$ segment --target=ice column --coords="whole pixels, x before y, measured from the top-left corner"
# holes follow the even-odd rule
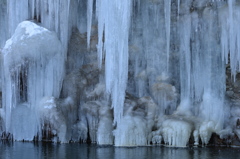
[[[6,2],[7,4],[6,0],[0,0],[0,36],[1,34],[0,41],[0,50],[3,47],[7,38],[8,24],[7,19],[6,21],[7,17],[7,6]]]
[[[181,1],[179,0],[178,1],[178,15],[179,17],[180,9],[180,5]]]
[[[12,38],[7,41],[3,49],[3,81],[2,85],[3,89],[3,106],[5,113],[6,131],[12,133],[16,140],[32,140],[33,136],[37,134],[38,120],[38,109],[39,101],[45,96],[53,96],[57,98],[59,97],[63,78],[64,66],[64,58],[62,55],[63,50],[62,45],[56,34],[29,21],[25,21],[19,24]],[[27,137],[25,132],[29,132]]]
[[[167,70],[169,66],[168,67],[169,63],[169,59],[170,45],[170,36],[171,20],[171,0],[165,0],[164,3],[165,20],[166,34],[166,45],[167,61]]]
[[[178,33],[180,33],[181,40],[180,51],[180,78],[184,80],[180,80],[181,88],[181,100],[188,100],[187,98],[191,97],[190,96],[190,87],[191,63],[191,59],[190,44],[191,26],[191,17],[190,15],[186,15],[180,18],[179,28],[182,30]]]
[[[128,75],[128,45],[129,29],[131,13],[131,1],[127,0],[118,1],[106,0],[97,0],[98,9],[99,41],[98,47],[101,47],[102,43],[102,40],[104,40],[105,62],[105,69],[106,91],[111,95],[112,101],[112,106],[114,109],[114,123],[119,122],[123,114],[123,109],[125,96],[125,92]],[[101,62],[101,52],[102,47],[98,49],[100,58],[99,61]],[[100,36],[103,32],[103,25],[104,27],[104,38]]]
[[[87,45],[89,49],[90,45],[90,41],[91,35],[92,19],[93,7],[93,0],[88,0],[87,9]]]
[[[98,52],[98,65],[100,69],[102,67],[103,51],[103,43],[104,41],[103,36],[104,30],[105,14],[104,16],[107,1],[105,0],[97,0],[96,3],[96,13],[98,20],[98,44],[97,48]]]
[[[234,0],[229,0],[228,3],[228,7],[222,8],[220,11],[219,15],[221,30],[221,46],[222,58],[228,63],[230,59],[230,62],[231,72],[234,78],[235,78],[236,74],[240,69],[240,64],[239,66],[240,58],[240,33],[239,29],[240,21],[240,6],[236,5]]]
[[[219,25],[217,18],[217,10],[207,8],[204,9],[201,24],[202,28],[200,28],[198,35],[201,39],[200,42],[199,53],[197,54],[200,58],[199,60],[200,62],[198,66],[194,66],[197,68],[202,67],[201,73],[202,74],[198,76],[203,76],[202,82],[195,77],[195,86],[199,82],[202,86],[203,91],[202,94],[202,101],[200,107],[200,112],[199,116],[205,121],[213,121],[215,125],[214,131],[216,132],[223,129],[224,120],[225,114],[229,113],[226,108],[228,106],[224,104],[225,96],[225,89],[226,91],[225,84],[226,86],[225,79],[226,79],[225,74],[225,65],[222,60],[221,53],[221,49],[221,44],[219,39],[218,41],[219,29],[215,27]],[[195,89],[195,93],[199,90]],[[201,35],[201,32],[205,34]],[[202,51],[205,53],[202,55]],[[202,92],[198,92],[199,95]]]

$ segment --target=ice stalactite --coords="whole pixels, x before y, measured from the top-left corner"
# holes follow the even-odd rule
[[[30,2],[34,8],[34,17],[31,17],[31,19],[34,18],[42,24],[42,25],[50,30],[57,32],[59,38],[63,44],[64,50],[65,53],[67,50],[68,40],[70,35],[69,34],[69,28],[71,28],[68,18],[69,18],[69,14],[70,0],[63,1],[61,0],[52,1],[48,0],[44,1],[40,0],[33,1],[35,0],[31,0]],[[34,7],[33,5],[34,3],[35,5]],[[32,16],[33,14],[33,13],[31,14]]]
[[[105,8],[107,1],[105,0],[101,1],[97,0],[96,3],[96,13],[98,20],[98,43],[97,47],[98,53],[98,65],[100,69],[102,66],[103,61],[101,60],[103,60],[104,44],[104,31],[105,23],[104,25],[105,21],[105,9],[107,8]]]
[[[192,14],[181,16],[179,25],[180,49],[180,72],[181,94],[181,104],[185,101],[189,101],[187,105],[180,104],[176,113],[185,114],[185,116],[190,116],[185,112],[192,112],[194,116],[200,119],[200,128],[194,127],[201,130],[198,131],[201,138],[204,143],[207,143],[213,132],[218,133],[223,129],[225,116],[227,113],[227,106],[224,107],[225,78],[225,70],[224,63],[222,60],[220,48],[220,40],[216,40],[219,32],[218,28],[216,28],[218,21],[213,20],[218,18],[217,16],[217,11],[209,8],[204,8],[201,19],[198,18],[199,14],[193,11]],[[211,129],[207,127],[209,122],[212,124]]]
[[[226,90],[225,63],[229,63],[234,78],[240,68],[240,32],[238,28],[240,21],[239,1],[233,0],[184,0],[120,0],[46,0],[0,0],[0,34],[0,44],[3,60],[2,84],[3,100],[3,106],[0,110],[1,115],[0,122],[5,122],[7,132],[11,132],[16,140],[30,140],[39,132],[40,122],[45,123],[44,127],[53,129],[51,133],[58,136],[60,142],[77,141],[89,141],[101,144],[114,144],[118,146],[131,146],[146,145],[151,142],[159,144],[163,142],[169,146],[182,147],[186,146],[191,135],[193,135],[195,144],[200,144],[199,139],[204,144],[208,143],[212,133],[216,133],[221,136],[226,132],[232,133],[224,130],[228,120],[226,116],[229,112],[225,99]],[[236,111],[233,120],[238,121],[240,114]],[[67,73],[61,86],[65,64]],[[2,51],[3,43],[11,36]],[[23,21],[27,19],[35,23]],[[239,110],[238,105],[234,110]],[[98,68],[94,65],[98,62]],[[30,125],[25,124],[30,121]]]
[[[171,13],[171,3],[163,1],[154,0],[152,1],[141,1],[141,6],[139,11],[136,10],[134,16],[135,19],[133,23],[133,27],[131,36],[131,57],[130,62],[133,66],[134,63],[134,71],[136,83],[135,86],[138,92],[136,95],[140,97],[151,94],[154,99],[158,105],[159,109],[159,114],[170,113],[175,109],[174,98],[173,98],[176,94],[174,86],[172,87],[171,82],[170,84],[172,67],[169,67],[170,47]],[[167,9],[163,8],[167,5]],[[141,15],[136,13],[141,12]]]
[[[214,121],[216,128],[215,130],[216,132],[223,129],[223,124],[225,108],[227,108],[227,105],[224,106],[225,95],[225,80],[226,82],[225,73],[225,65],[222,60],[220,46],[220,41],[221,40],[217,39],[219,30],[214,27],[218,25],[218,21],[214,21],[214,19],[217,19],[217,12],[218,11],[206,8],[203,12],[203,20],[198,22],[202,25],[199,27],[199,31],[197,36],[201,39],[198,54],[194,54],[199,56],[199,63],[202,69],[201,71],[198,71],[199,65],[195,66],[194,70],[199,73],[202,73],[198,75],[204,76],[203,80],[206,82],[201,81],[195,77],[194,81],[194,85],[200,84],[200,89],[195,89],[194,92],[199,92],[196,94],[202,94],[201,97],[202,100],[199,109],[199,117],[204,121]],[[200,54],[204,50],[206,54],[202,55]],[[202,31],[203,35],[200,34]],[[196,73],[194,72],[193,76]]]
[[[89,50],[90,44],[91,32],[92,22],[93,8],[93,0],[88,0],[87,9],[87,45]]]
[[[1,2],[0,0],[0,29],[1,27],[0,32],[1,37],[0,40],[0,49],[4,46],[5,42],[5,41],[7,38],[8,27],[7,14],[7,2],[6,0],[2,0]]]
[[[221,45],[222,51],[221,49],[223,61],[224,59],[227,64],[230,60],[230,66],[232,75],[234,79],[237,73],[240,69],[240,64],[239,66],[240,60],[240,32],[238,28],[238,27],[240,23],[240,16],[239,5],[235,4],[236,2],[233,0],[229,0],[228,3],[228,7],[221,8],[219,16],[221,27]]]
[[[180,21],[179,26],[181,29],[181,30],[179,33],[181,38],[180,53],[180,78],[185,80],[181,80],[181,99],[182,101],[187,100],[190,98],[190,84],[191,66],[191,54],[190,45],[191,27],[191,17],[190,15],[186,15],[182,17],[181,17]]]
[[[170,54],[169,56],[170,52],[170,38],[171,22],[171,0],[165,0],[164,3],[164,7],[165,19],[166,35],[166,46],[167,62],[167,71],[169,68],[169,58]]]
[[[180,62],[181,92],[181,100],[188,98],[195,103],[201,102],[204,94],[216,94],[218,91],[218,99],[222,99],[224,95],[224,72],[224,65],[221,61],[221,56],[219,48],[220,46],[220,42],[215,40],[215,38],[217,35],[217,30],[213,27],[218,23],[210,20],[211,19],[217,18],[213,12],[217,12],[206,8],[203,13],[203,17],[202,18],[206,21],[199,21],[197,17],[200,16],[194,12],[188,15],[181,17],[184,23],[179,26],[179,31],[181,39],[180,52]],[[222,79],[222,82],[218,82],[212,83],[213,79],[214,80],[218,78]],[[193,111],[195,113],[202,110],[198,110],[191,108]],[[207,52],[206,54],[202,54],[202,51]],[[204,32],[206,34],[201,34]],[[192,53],[194,50],[194,54]],[[189,49],[192,48],[192,50]]]
[[[99,34],[99,42],[98,46],[99,56],[100,57],[99,62],[101,62],[102,53],[101,55],[102,47],[102,38],[101,38],[103,31],[103,25],[104,27],[104,36],[105,66],[105,70],[106,90],[111,96],[112,102],[112,106],[114,109],[114,122],[119,123],[123,114],[123,110],[125,95],[126,86],[128,74],[128,42],[130,22],[131,14],[131,10],[132,2],[127,0],[121,1],[117,1],[105,0],[103,1],[97,1],[98,12]]]
[[[178,0],[177,3],[178,8],[177,13],[178,11],[178,15],[179,17],[180,9],[181,0]]]
[[[7,0],[8,16],[8,20],[9,36],[8,34],[9,38],[14,32],[18,24],[24,20],[28,19],[29,18],[28,9],[25,8],[28,8],[28,0],[24,0],[20,1],[16,0],[9,0],[8,2]]]

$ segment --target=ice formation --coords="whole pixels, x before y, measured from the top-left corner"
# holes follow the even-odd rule
[[[2,104],[0,108],[0,132],[4,138],[18,140],[47,140],[66,143],[71,142],[86,142],[97,143],[101,145],[136,146],[154,144],[163,144],[175,147],[184,147],[190,145],[207,145],[211,138],[212,134],[216,134],[222,139],[240,135],[240,95],[239,91],[240,49],[240,32],[238,28],[240,21],[240,5],[238,0],[142,0],[123,0],[119,1],[105,0],[0,0],[0,26],[1,80]]]
[[[163,137],[166,144],[173,146],[181,147],[185,147],[187,144],[191,134],[192,130],[192,125],[187,122],[179,120],[178,120],[168,119],[170,120],[166,120],[162,123],[163,131]]]
[[[12,133],[16,140],[32,140],[37,133],[39,128],[38,119],[38,106],[41,99],[45,96],[52,96],[59,97],[63,78],[63,67],[64,60],[61,42],[58,39],[57,35],[54,33],[29,21],[22,21],[17,27],[13,35],[6,43],[2,51],[3,61],[2,79],[3,93],[3,106],[5,114],[6,131]],[[28,120],[34,123],[25,125]],[[25,132],[29,129],[27,139]],[[18,118],[22,118],[23,122],[19,122]],[[17,122],[17,127],[15,126]]]
[[[219,17],[220,17],[221,31],[221,47],[222,57],[226,62],[227,63],[230,61],[231,72],[234,78],[236,77],[237,71],[238,73],[240,69],[239,66],[239,54],[240,50],[239,46],[240,42],[239,38],[240,38],[239,32],[237,28],[238,24],[239,24],[240,16],[239,9],[239,5],[235,5],[235,4],[234,0],[229,0],[228,2],[228,6],[230,7],[225,7],[221,8],[221,11]]]
[[[127,0],[119,1],[105,0],[101,1],[97,0],[98,8],[98,14],[100,15],[98,20],[99,24],[99,28],[103,29],[105,30],[98,30],[101,35],[104,31],[104,40],[105,62],[105,69],[106,91],[111,95],[112,101],[112,106],[114,109],[114,122],[120,122],[123,114],[123,110],[125,94],[126,86],[128,75],[128,40],[130,23],[131,11],[131,1]],[[101,62],[102,56],[102,49],[104,48],[99,48],[99,62]],[[102,42],[100,42],[98,47],[102,47]],[[103,39],[99,36],[99,42]]]

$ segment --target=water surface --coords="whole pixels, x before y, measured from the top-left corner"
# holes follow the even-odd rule
[[[128,148],[124,148],[109,146],[100,146],[92,144],[91,145],[85,144],[80,144],[76,143],[70,144],[43,143],[41,142],[37,143],[27,142],[0,142],[0,159],[63,159],[149,159],[153,158],[166,159],[236,159],[240,158],[240,148],[213,147],[176,148],[172,148],[160,146],[136,147]]]

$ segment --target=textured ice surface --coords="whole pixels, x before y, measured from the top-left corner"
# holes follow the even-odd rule
[[[13,35],[6,43],[2,51],[3,53],[3,86],[2,90],[3,96],[3,108],[5,113],[6,131],[14,134],[16,140],[33,140],[33,138],[37,133],[40,130],[38,108],[39,103],[42,97],[47,96],[52,96],[59,97],[63,75],[63,65],[64,59],[62,50],[62,46],[55,33],[51,32],[44,28],[39,26],[32,22],[25,21],[19,24]],[[18,128],[25,131],[18,131],[15,127],[17,121]],[[22,115],[22,122],[16,118],[21,118]],[[27,116],[25,111],[26,111],[31,115]],[[29,120],[32,124],[27,124]],[[25,132],[29,133],[27,136]]]
[[[192,130],[193,127],[192,124],[186,121],[181,120],[167,119],[162,124],[163,130],[162,128],[163,139],[166,144],[170,146],[179,147],[186,147],[187,144],[189,140]]]
[[[114,123],[120,122],[123,115],[123,111],[125,95],[126,85],[127,87],[128,69],[128,47],[129,31],[130,23],[131,19],[132,1],[125,0],[121,1],[103,0],[97,0],[98,16],[99,37],[98,52],[99,62],[102,63],[102,48],[105,52],[105,70],[106,90],[111,96],[112,102],[112,106],[114,109]],[[102,35],[104,31],[104,47],[102,47]]]
[[[10,132],[12,133],[14,141],[15,140],[20,141],[24,140],[25,141],[32,141],[37,133],[38,131],[38,125],[39,127],[35,113],[33,113],[33,112],[27,103],[17,105],[15,108],[12,109],[11,116],[11,130]]]
[[[147,145],[147,140],[146,135],[147,137],[146,121],[140,117],[125,115],[122,119],[118,126],[116,130],[114,130],[115,142],[115,146],[134,146],[143,145]]]
[[[1,108],[1,117],[8,132],[12,133],[16,140],[31,140],[41,129],[52,128],[51,133],[55,136],[54,141],[66,142],[71,141],[89,141],[104,145],[111,144],[118,146],[132,146],[163,143],[171,146],[182,147],[186,146],[191,135],[194,137],[194,144],[198,146],[200,139],[204,145],[208,143],[212,133],[216,133],[222,138],[232,135],[232,129],[239,135],[237,123],[240,117],[238,106],[232,107],[231,117],[229,120],[230,112],[225,97],[226,86],[225,69],[225,64],[229,63],[231,73],[234,78],[239,70],[240,31],[238,27],[240,23],[239,2],[234,0],[183,0],[136,0],[132,1],[126,0],[119,1],[107,0],[30,0],[26,1],[8,0],[0,0],[1,7],[0,14],[0,44],[2,55],[2,76],[3,108]],[[62,84],[65,63],[67,67],[63,85]],[[31,119],[31,126],[24,123]],[[40,24],[28,22],[27,18]],[[94,67],[98,60],[98,68]],[[27,129],[31,130],[24,134]]]
[[[66,135],[67,129],[67,120],[64,115],[62,111],[63,109],[64,111],[63,106],[66,106],[68,110],[69,109],[71,108],[72,103],[71,99],[67,99],[60,104],[54,97],[44,97],[40,102],[40,104],[38,108],[39,115],[41,127],[44,131],[44,125],[48,125],[49,126],[49,130],[46,131],[52,131],[52,134],[59,136],[57,141],[61,141],[59,142],[64,143],[68,142],[67,137],[67,133]],[[66,108],[65,111],[67,111]]]

